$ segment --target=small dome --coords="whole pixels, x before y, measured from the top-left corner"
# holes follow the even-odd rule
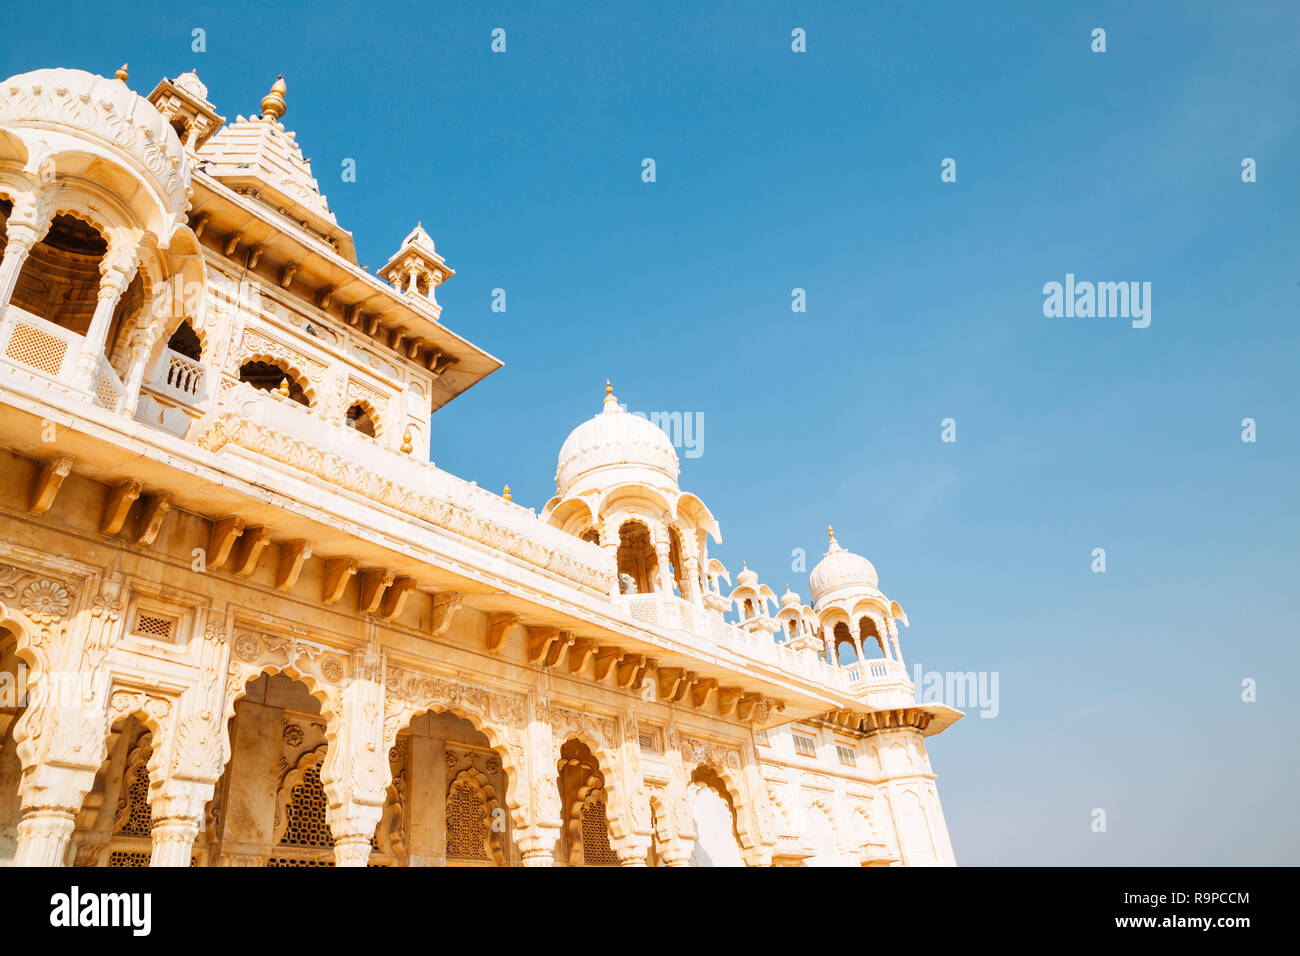
[[[625,480],[665,480],[675,490],[680,467],[677,455],[667,434],[648,419],[623,411],[607,382],[603,411],[574,429],[563,444],[557,462],[556,485],[560,496],[566,495],[578,480],[595,472],[606,470],[628,472]]]
[[[842,548],[835,539],[832,531],[830,535],[830,546],[823,559],[811,571],[809,581],[812,598],[815,603],[832,592],[847,587],[858,587],[874,590],[878,589],[878,578],[874,566],[865,558]]]
[[[757,588],[758,584],[758,575],[744,564],[742,570],[737,576],[736,583],[737,587],[746,587]]]
[[[798,593],[790,591],[787,585],[785,593],[782,596],[780,601],[782,609],[790,608],[797,609],[801,607],[802,601],[801,597]]]

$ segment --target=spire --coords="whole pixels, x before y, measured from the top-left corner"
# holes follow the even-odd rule
[[[261,110],[263,118],[268,118],[279,121],[285,114],[287,106],[284,94],[288,91],[281,73],[269,92],[261,101]]]
[[[605,396],[603,406],[603,414],[613,414],[621,411],[617,398],[614,394],[610,380],[607,379],[605,387]]]
[[[510,488],[508,484],[505,484],[502,496],[506,501],[511,501],[512,497]]]
[[[128,81],[129,76],[127,63],[123,63],[121,67],[116,71],[115,76],[116,79],[124,83]]]
[[[827,555],[844,550],[835,538],[835,534],[832,526],[828,525],[827,529],[829,538],[829,543]]]

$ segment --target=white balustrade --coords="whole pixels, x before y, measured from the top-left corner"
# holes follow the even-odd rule
[[[169,349],[164,349],[163,356],[158,364],[153,384],[158,390],[191,404],[196,404],[203,399],[204,368],[200,363]]]

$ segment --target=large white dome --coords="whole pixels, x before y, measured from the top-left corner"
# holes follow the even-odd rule
[[[809,576],[810,590],[814,603],[842,589],[851,588],[878,589],[877,571],[869,560],[842,548],[832,534],[828,551],[825,556],[813,569]]]
[[[54,137],[54,147],[67,148],[57,137],[70,128],[78,137],[131,162],[155,190],[169,213],[180,216],[188,209],[191,189],[189,166],[177,134],[149,101],[137,95],[121,80],[109,79],[77,69],[51,68],[14,75],[0,82],[0,121],[8,129],[27,129]]]
[[[668,435],[648,419],[623,411],[608,384],[602,412],[575,428],[564,442],[558,457],[556,479],[558,495],[564,496],[582,479],[603,471],[627,473],[622,475],[611,475],[611,480],[666,479],[675,488],[680,468],[677,455]]]

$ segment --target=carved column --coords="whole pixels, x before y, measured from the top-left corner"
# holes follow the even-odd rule
[[[522,865],[526,867],[547,867],[555,865],[555,849],[561,835],[562,815],[556,768],[558,753],[546,705],[540,702],[536,705],[534,718],[524,730],[527,758],[526,771],[527,775],[528,811],[525,820],[516,819],[513,838],[520,851]]]
[[[693,815],[687,797],[683,791],[677,790],[671,801],[670,819],[665,822],[672,833],[670,838],[661,842],[658,854],[666,867],[689,867],[696,840]]]
[[[645,867],[652,838],[651,834],[631,833],[614,843],[613,848],[619,860],[619,865],[623,867]]]
[[[667,596],[671,596],[673,592],[673,580],[669,546],[666,541],[655,545],[655,549],[660,581],[660,590]]]
[[[689,594],[682,596],[688,598],[694,605],[702,605],[702,595],[700,583],[700,573],[699,560],[693,556],[684,558],[684,562]]]
[[[76,384],[83,389],[93,389],[95,374],[104,352],[106,339],[115,309],[135,276],[138,268],[138,257],[133,249],[129,253],[110,254],[101,265],[101,280],[99,288],[97,305],[83,343],[83,348],[77,364]]]
[[[128,370],[124,387],[125,395],[121,412],[128,417],[133,416],[138,406],[141,388],[147,369],[147,364],[157,334],[152,326],[142,328],[138,327],[134,330],[130,345]]]
[[[105,756],[108,723],[105,705],[106,676],[101,667],[120,614],[120,580],[112,575],[91,607],[67,616],[77,603],[76,595],[61,582],[39,578],[20,592],[22,609],[40,631],[21,643],[33,653],[32,685],[37,698],[15,724],[14,738],[23,773],[18,787],[21,807],[14,864],[25,866],[62,866],[77,815]]]
[[[905,666],[903,660],[899,643],[897,628],[893,621],[889,619],[887,626],[888,639],[893,648],[894,654],[894,660],[901,666]]]
[[[213,621],[206,626],[198,648],[198,679],[184,692],[158,745],[162,748],[163,759],[157,769],[151,768],[152,853],[149,866],[189,866],[194,841],[204,823],[206,806],[211,799],[225,762],[224,679],[230,662],[224,623]]]
[[[0,313],[4,312],[9,304],[19,276],[31,250],[43,237],[49,226],[42,228],[15,221],[11,217],[6,226],[7,242],[0,265]]]
[[[63,866],[68,844],[75,826],[75,817],[93,783],[97,767],[77,767],[42,764],[29,773],[24,773],[20,820],[17,830],[17,839],[14,866]]]
[[[328,800],[327,819],[335,841],[334,849],[336,865],[356,867],[367,865],[376,828],[382,816],[387,788],[391,781],[391,768],[384,743],[383,722],[385,705],[384,684],[385,656],[372,648],[363,648],[352,659],[352,676],[343,689],[337,713],[327,734],[328,747],[321,778]]]
[[[203,823],[205,808],[212,796],[215,783],[172,778],[166,781],[151,797],[151,807],[153,815],[151,867],[190,867],[194,841]]]

